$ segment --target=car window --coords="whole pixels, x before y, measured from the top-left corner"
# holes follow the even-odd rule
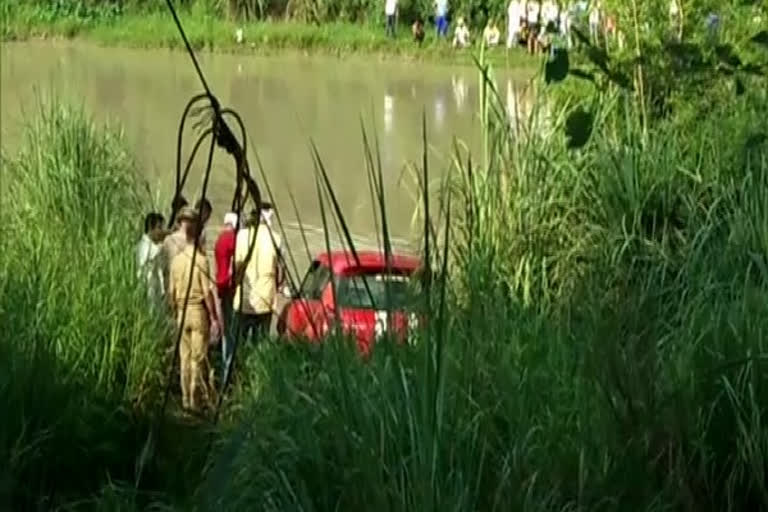
[[[330,279],[330,269],[316,261],[314,261],[304,279],[301,289],[301,297],[310,300],[320,300],[322,294]]]
[[[378,273],[374,274],[362,274],[339,277],[337,285],[337,301],[340,307],[367,309],[385,309],[387,302],[387,282],[389,282],[390,291],[391,309],[407,309],[411,301],[411,292],[409,284],[409,277],[405,275],[388,275]],[[369,288],[366,289],[366,282]]]

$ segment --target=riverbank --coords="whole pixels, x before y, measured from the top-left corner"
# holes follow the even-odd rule
[[[332,338],[314,350],[278,339],[237,356],[242,365],[219,426],[159,418],[167,361],[163,357],[173,338],[136,283],[132,251],[148,204],[130,154],[115,131],[94,124],[84,112],[53,102],[31,117],[23,146],[3,164],[8,190],[0,222],[6,228],[0,259],[0,322],[12,336],[0,337],[0,461],[0,508],[11,510],[313,510],[534,512],[576,510],[710,511],[768,510],[768,387],[766,335],[768,328],[768,138],[768,96],[762,86],[731,94],[722,74],[712,71],[706,90],[685,82],[683,72],[670,72],[676,103],[663,113],[648,113],[643,101],[610,84],[600,90],[600,101],[543,114],[555,120],[551,131],[515,131],[497,95],[482,96],[484,154],[471,156],[456,143],[450,181],[436,185],[428,133],[417,173],[444,201],[423,202],[422,219],[429,233],[430,266],[435,269],[423,323],[410,346],[379,341],[370,360],[363,364],[345,339]],[[365,142],[374,198],[383,178],[375,149]],[[325,188],[348,186],[344,180],[327,180],[314,175],[320,202]],[[666,67],[646,66],[646,80],[661,80]],[[329,205],[327,227],[345,219]],[[383,197],[378,206],[381,220],[387,216]]]
[[[181,12],[180,18],[192,46],[197,50],[248,55],[272,55],[289,52],[338,56],[368,55],[381,59],[401,59],[417,62],[432,62],[444,65],[474,66],[473,54],[478,48],[458,49],[451,48],[450,40],[438,40],[433,31],[429,31],[421,47],[411,39],[409,27],[400,26],[395,39],[385,37],[384,27],[347,23],[329,23],[318,25],[295,22],[272,21],[253,23],[237,23],[203,14],[193,9]],[[127,13],[112,17],[50,16],[36,9],[19,6],[10,10],[2,36],[5,41],[54,38],[81,39],[102,45],[147,48],[183,48],[183,43],[171,16],[166,11]],[[533,57],[522,50],[499,47],[487,50],[487,59],[498,68],[523,69],[535,69],[541,62],[541,58]],[[236,32],[240,28],[243,32],[243,43],[237,43]]]

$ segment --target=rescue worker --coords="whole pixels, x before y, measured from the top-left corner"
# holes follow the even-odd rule
[[[270,229],[271,205],[263,203],[261,217],[257,219],[255,211],[251,213],[247,227],[239,232],[236,239],[235,260],[236,289],[234,299],[234,308],[237,313],[238,329],[245,339],[256,341],[268,335],[275,307],[276,292],[279,286],[278,263],[279,259],[280,237]],[[254,246],[250,256],[249,251],[253,242]]]
[[[214,284],[208,272],[209,266],[205,252],[199,243],[195,244],[199,228],[195,220],[186,220],[185,225],[186,245],[173,259],[171,263],[169,291],[169,299],[177,326],[181,331],[180,350],[180,379],[183,409],[195,412],[199,412],[202,405],[209,405],[213,403],[215,391],[212,381],[213,376],[208,363],[208,344],[215,343],[221,331],[220,321],[214,295]],[[180,213],[180,219],[197,219],[197,211],[186,206]]]
[[[214,250],[216,269],[216,283],[220,305],[224,321],[227,326],[227,331],[222,338],[222,348],[223,368],[225,372],[231,355],[234,338],[231,331],[234,291],[232,266],[235,250],[235,242],[238,225],[238,214],[230,212],[224,215],[223,226],[215,243]]]
[[[197,200],[195,208],[191,208],[186,205],[186,200],[182,198],[180,203],[185,205],[180,207],[176,216],[176,223],[175,230],[163,240],[161,261],[165,283],[169,283],[170,266],[176,255],[183,251],[187,243],[187,238],[186,234],[190,228],[191,223],[197,223],[198,219],[197,216],[193,218],[187,218],[191,212],[196,213],[202,211],[201,219],[203,227],[200,232],[200,243],[204,246],[203,230],[212,212],[212,205],[207,199]]]

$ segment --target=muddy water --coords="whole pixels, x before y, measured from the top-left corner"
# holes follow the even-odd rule
[[[361,122],[376,135],[382,167],[389,225],[392,235],[401,246],[414,238],[413,220],[417,187],[407,166],[422,159],[422,111],[426,117],[433,177],[439,177],[447,168],[447,156],[454,136],[477,148],[477,122],[478,82],[475,70],[390,61],[380,62],[368,58],[344,59],[293,56],[265,57],[201,54],[200,61],[209,83],[223,104],[238,110],[246,122],[252,161],[257,153],[286,226],[285,239],[300,257],[306,254],[297,228],[298,220],[289,198],[294,195],[303,225],[307,228],[311,253],[322,248],[324,244],[309,143],[315,141],[347,220],[360,245],[377,245],[362,139]],[[192,65],[185,53],[156,50],[107,49],[84,44],[47,43],[11,43],[2,45],[0,82],[2,145],[7,152],[19,144],[22,115],[34,111],[38,93],[54,92],[61,97],[81,101],[96,118],[119,122],[156,199],[157,207],[166,212],[174,186],[175,148],[179,119],[189,97],[202,91]],[[230,158],[220,153],[216,156],[208,194],[214,205],[213,228],[220,220],[232,199],[234,174]],[[201,151],[184,194],[191,199],[199,195],[206,151]],[[526,77],[513,73],[498,73],[500,91],[523,87]],[[194,140],[189,129],[185,139],[188,153]]]

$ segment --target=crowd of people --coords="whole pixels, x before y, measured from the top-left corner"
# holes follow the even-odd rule
[[[210,364],[210,352],[218,347],[221,352],[220,382],[226,382],[231,371],[235,337],[256,342],[268,335],[276,307],[276,300],[282,277],[279,264],[280,237],[272,228],[272,207],[264,203],[259,211],[253,211],[243,220],[234,212],[226,213],[213,248],[214,264],[210,264],[206,248],[205,229],[212,213],[211,203],[204,199],[191,208],[183,199],[175,203],[176,213],[173,230],[166,230],[164,217],[155,211],[146,215],[143,234],[137,246],[137,277],[146,284],[148,301],[170,319],[180,335],[179,356],[182,405],[185,410],[198,412],[215,404],[217,373]]]
[[[583,17],[588,17],[589,31],[594,40],[603,35],[607,38],[615,38],[618,43],[623,45],[623,37],[618,29],[615,15],[604,10],[599,0],[573,2],[564,7],[553,0],[510,0],[507,10],[506,48],[521,47],[532,53],[544,52],[551,48],[554,37],[560,37],[569,48],[572,44],[571,29],[574,20]],[[457,15],[451,46],[458,48],[467,48],[473,44],[471,29],[464,16]],[[449,27],[449,7],[448,0],[436,0],[434,17],[436,34],[439,39],[448,37]],[[482,33],[482,41],[487,48],[502,45],[502,34],[495,18],[490,17]],[[390,37],[396,37],[398,0],[385,0],[386,34]],[[425,23],[423,18],[417,17],[411,25],[411,31],[414,41],[421,45],[425,38]],[[677,0],[671,0],[675,6]]]

